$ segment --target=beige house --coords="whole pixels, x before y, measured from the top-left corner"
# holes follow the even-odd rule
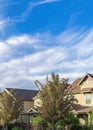
[[[73,82],[70,86],[72,90],[72,91],[77,99],[78,99],[78,104],[89,106],[93,106],[93,75],[91,74],[86,74],[84,78],[79,78]]]
[[[73,93],[76,98],[77,98],[78,102],[77,104],[73,104],[73,106],[72,106],[76,115],[80,118],[80,122],[83,124],[90,124],[93,120],[92,118],[91,120],[91,114],[93,111],[93,75],[88,73],[82,78],[79,78],[74,81],[70,86],[69,84],[69,89],[71,93]],[[33,108],[37,108],[41,106],[42,105],[41,101],[38,96],[38,91],[34,90],[17,89],[14,89],[14,91],[16,94],[16,98],[18,98],[22,99],[23,103],[23,112],[26,113],[30,112],[34,112],[35,109]],[[7,91],[5,92],[10,93],[11,88],[7,88],[3,91]]]
[[[73,104],[73,106],[72,106],[74,110],[72,111],[79,117],[81,124],[90,124],[92,120],[90,120],[90,118],[93,108],[93,75],[88,73],[82,78],[79,78],[77,79],[68,87],[70,92],[72,92],[78,101],[78,103],[77,104]],[[33,98],[34,100],[34,107],[36,108],[41,106],[42,104],[39,98],[38,94],[36,94],[38,95]]]
[[[23,106],[22,105],[23,108],[23,112],[27,112],[32,108],[34,108],[34,102],[33,97],[35,97],[37,95],[38,91],[36,90],[30,90],[24,89],[12,88],[5,88],[4,92],[5,91],[8,93],[12,92],[11,91],[11,89],[13,89],[13,91],[16,97],[17,98],[21,99],[23,101],[23,105],[22,103]]]
[[[35,97],[37,95],[38,91],[36,90],[29,90],[25,89],[11,88],[5,88],[3,92],[1,94],[0,92],[0,96],[2,96],[2,94],[4,91],[8,93],[9,94],[11,94],[11,90],[13,90],[13,92],[16,98],[21,99],[23,102],[22,106],[23,110],[22,114],[25,113],[25,114],[28,113],[33,112],[31,113],[35,112],[33,113],[37,112],[34,110],[34,102],[33,97]],[[2,124],[2,120],[0,120],[1,121],[0,124]],[[0,104],[1,107],[3,105],[1,104]],[[26,115],[25,118],[27,118]]]
[[[80,117],[82,124],[90,124],[92,120],[90,120],[90,116],[92,112],[93,108],[93,75],[88,73],[82,78],[79,78],[74,81],[69,87],[70,87],[70,90],[74,95],[77,99],[78,100],[78,104],[74,104],[73,107],[75,110],[78,116]]]

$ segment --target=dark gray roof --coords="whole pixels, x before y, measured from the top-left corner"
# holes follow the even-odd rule
[[[26,101],[29,100],[33,100],[33,96],[34,97],[37,95],[38,91],[36,90],[29,90],[25,89],[11,88],[5,88],[9,91],[13,90],[15,97]]]

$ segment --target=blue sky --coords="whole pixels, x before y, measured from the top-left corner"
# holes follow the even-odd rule
[[[93,74],[93,12],[93,0],[19,0],[0,0],[0,85],[1,89],[8,87],[26,88],[31,89],[36,89],[33,81],[38,80],[44,83],[46,75],[49,75],[53,72],[60,74],[61,77],[65,78],[69,78],[70,83],[76,79],[76,78],[84,76],[87,72]]]

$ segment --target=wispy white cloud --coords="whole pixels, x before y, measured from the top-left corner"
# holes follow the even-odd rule
[[[0,3],[0,35],[2,36],[6,35],[5,34],[6,29],[10,26],[14,26],[17,22],[18,23],[24,22],[31,13],[31,12],[35,7],[45,4],[56,2],[60,1],[62,0],[41,0],[33,2],[32,1],[29,3],[27,2],[26,2],[27,7],[24,11],[23,9],[23,12],[19,12],[19,15],[16,15],[16,14],[13,16],[12,17],[10,12],[7,11],[10,11],[12,6],[17,7],[15,6],[19,6],[21,5],[22,7],[23,2],[17,2],[19,1],[15,2],[11,2],[8,0],[3,0],[5,1],[1,0]],[[28,3],[28,6],[27,4]]]
[[[93,48],[92,50],[93,46],[93,29],[88,31],[86,36],[76,45],[77,53],[79,57],[85,57],[90,55],[93,54]]]
[[[9,38],[6,42],[11,45],[16,46],[18,46],[24,44],[32,44],[32,45],[36,43],[39,43],[40,41],[41,40],[37,38],[30,35],[29,35],[23,34],[25,35],[18,36],[14,36]]]
[[[47,32],[48,33],[40,34],[40,33],[33,35],[28,35],[26,34],[18,36],[14,36],[7,39],[3,41],[0,41],[0,60],[1,58],[0,62],[0,86],[5,87],[9,86],[12,87],[25,87],[26,84],[31,87],[31,83],[32,85],[36,79],[43,81],[44,81],[44,79],[45,75],[49,74],[52,72],[58,73],[63,76],[61,77],[66,77],[70,79],[70,81],[71,81],[78,77],[83,75],[88,72],[93,73],[92,68],[93,68],[93,64],[92,62],[93,58],[93,54],[92,50],[93,46],[93,39],[92,41],[93,33],[93,29],[88,30],[90,31],[84,31],[71,30],[69,34],[69,30],[65,30],[68,32],[63,32],[58,35],[53,35]],[[21,55],[19,53],[20,48],[22,54],[27,48],[27,52]],[[30,50],[29,54],[28,52],[29,48]],[[34,50],[34,52],[31,51]],[[38,47],[39,49],[36,48]]]
[[[86,36],[87,32],[85,30],[85,33],[83,29],[78,29],[74,27],[75,28],[69,28],[63,32],[57,35],[56,39],[57,43],[59,43],[61,46],[63,44],[64,45],[68,44],[68,47],[70,44],[70,46],[76,43],[78,43]],[[74,40],[73,41],[73,39],[74,39]]]
[[[0,32],[2,32],[2,31],[5,27],[6,26],[6,22],[4,20],[0,20]]]
[[[12,6],[17,4],[20,2],[11,2],[8,0],[0,0],[0,36],[4,36],[6,28],[9,27],[10,24],[14,22],[13,19],[12,20],[8,14],[7,16],[8,12],[7,9]]]
[[[45,4],[56,2],[63,1],[61,0],[41,0],[39,1],[31,3],[33,2],[31,2],[29,3],[27,8],[23,13],[21,17],[23,20],[29,15],[30,12],[31,14],[32,9],[33,9],[38,6]]]
[[[70,80],[71,81],[78,77],[85,76],[83,75],[87,72],[93,73],[93,41],[93,28],[89,30],[86,31],[86,30],[74,27],[75,20],[76,20],[78,15],[82,14],[82,10],[81,12],[74,12],[69,19],[67,27],[64,32],[59,33],[61,34],[54,35],[49,32],[39,33],[33,35],[23,34],[9,37],[4,40],[0,40],[0,86],[1,88],[8,87],[26,87],[28,88],[33,86],[34,84],[34,80],[38,79],[39,80],[44,82],[45,81],[45,77],[46,75],[50,75],[51,72],[59,73],[62,77],[69,78]],[[10,29],[9,26],[17,22],[22,22],[31,14],[33,9],[34,9],[38,6],[42,6],[45,4],[50,4],[56,2],[63,1],[61,0],[37,0],[33,2],[31,1],[30,3],[26,2],[25,9],[17,15],[15,14],[17,16],[11,16],[11,18],[7,9],[14,5],[18,6],[19,4],[22,5],[22,2],[8,2],[11,0],[0,0],[0,34],[3,36],[6,28]]]
[[[43,0],[41,1],[36,3],[36,6],[44,4],[53,2],[57,2],[61,0]]]
[[[5,28],[8,26],[8,20],[0,17],[0,34],[3,35],[4,35]]]

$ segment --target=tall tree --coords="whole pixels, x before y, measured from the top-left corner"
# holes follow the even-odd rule
[[[22,101],[19,99],[15,98],[15,95],[13,91],[13,90],[8,93],[5,91],[4,91],[1,96],[1,100],[0,103],[1,101],[0,112],[1,117],[5,123],[9,123],[8,122],[18,118],[19,115],[22,110],[22,106],[21,108],[22,104]]]
[[[58,74],[56,75],[53,73],[52,73],[51,77],[51,81],[50,79],[49,81],[47,76],[46,82],[47,83],[43,85],[38,81],[36,80],[35,82],[38,88],[39,87],[41,86],[41,88],[39,92],[39,97],[41,100],[42,104],[41,108],[43,116],[47,121],[51,123],[53,127],[54,127],[57,121],[61,119],[63,120],[66,118],[64,117],[69,117],[71,113],[72,109],[72,104],[76,101],[77,101],[74,97],[70,92],[68,88],[67,89],[68,84],[68,80],[63,78],[61,80]]]

